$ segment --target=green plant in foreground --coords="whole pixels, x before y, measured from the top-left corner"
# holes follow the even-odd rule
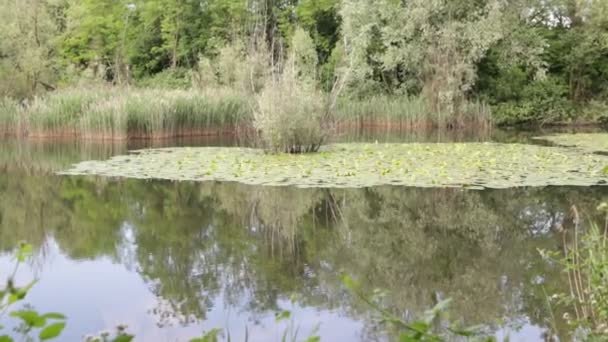
[[[588,340],[608,340],[608,203],[602,203],[598,208],[605,216],[605,223],[603,228],[592,222],[586,229],[582,229],[580,225],[581,220],[576,206],[571,207],[572,226],[567,229],[562,229],[563,251],[539,251],[542,256],[561,265],[567,275],[570,292],[555,294],[549,298],[549,303],[553,300],[557,305],[565,308],[564,318],[572,327],[581,329]]]
[[[17,287],[14,283],[14,279],[20,264],[26,261],[32,254],[32,246],[27,244],[21,244],[15,252],[17,261],[14,269],[10,277],[8,278],[6,287],[0,291],[0,319],[8,312],[9,316],[19,321],[19,325],[15,330],[23,336],[24,340],[33,341],[36,339],[31,335],[37,332],[38,341],[46,341],[58,337],[62,332],[66,325],[66,317],[59,313],[51,313],[41,314],[30,308],[25,308],[18,310],[12,310],[13,306],[17,303],[23,300],[36,282],[36,279],[22,287]],[[4,334],[0,336],[0,342],[10,342],[14,341],[13,337]]]
[[[85,342],[129,342],[134,339],[134,335],[128,334],[126,330],[126,326],[122,325],[116,326],[116,330],[113,335],[107,331],[102,332],[97,335],[87,336],[85,338]]]

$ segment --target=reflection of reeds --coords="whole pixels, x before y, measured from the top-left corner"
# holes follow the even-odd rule
[[[22,174],[32,175],[39,174],[49,174],[66,168],[73,164],[82,160],[101,159],[105,159],[113,155],[118,154],[125,153],[127,149],[127,145],[123,143],[114,143],[110,144],[104,143],[53,140],[52,142],[35,140],[31,141],[25,140],[20,141],[11,139],[0,139],[0,171],[11,172],[18,172]]]

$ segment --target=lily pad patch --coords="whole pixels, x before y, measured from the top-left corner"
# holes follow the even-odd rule
[[[567,185],[586,186],[605,184],[608,178],[604,171],[608,161],[608,157],[567,148],[519,144],[479,143],[415,143],[411,144],[338,144],[327,146],[319,153],[295,155],[286,154],[272,155],[255,149],[224,147],[170,148],[142,150],[127,155],[117,156],[105,161],[90,161],[78,163],[61,175],[94,175],[146,179],[160,179],[182,181],[229,181],[255,185],[334,188],[355,188],[385,185],[398,185],[416,187],[462,187],[476,189],[533,186]]]

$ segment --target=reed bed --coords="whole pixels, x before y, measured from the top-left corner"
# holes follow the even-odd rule
[[[0,137],[5,135],[50,138],[77,138],[98,140],[153,139],[179,137],[190,137],[234,133],[252,127],[253,117],[256,109],[254,96],[228,88],[172,90],[110,87],[96,86],[60,90],[19,103],[8,98],[0,99]],[[424,98],[400,96],[375,96],[363,99],[340,98],[335,108],[334,116],[340,129],[377,129],[422,131],[434,128],[445,128],[444,116],[433,114]],[[470,102],[462,106],[462,115],[449,119],[460,127],[486,128],[490,126],[491,118],[489,108],[482,103]],[[326,98],[316,99],[312,98],[305,101],[322,103]]]
[[[376,126],[398,128],[420,128],[430,123],[428,104],[423,98],[416,97],[396,96],[374,96],[369,98],[361,99],[341,98],[336,107],[336,117],[341,124],[349,126],[364,127],[372,127]]]
[[[15,101],[9,98],[0,98],[0,136],[13,135],[19,134],[17,133],[21,131],[21,112],[19,104]]]
[[[481,102],[468,102],[463,105],[459,115],[448,116],[443,113],[435,113],[431,110],[427,100],[423,97],[393,96],[375,96],[363,99],[341,98],[336,108],[336,117],[340,123],[341,127],[352,128],[380,128],[406,130],[420,130],[450,127],[464,127],[487,128],[491,126],[491,116],[489,107]]]
[[[97,139],[118,140],[134,138],[158,138],[218,134],[225,131],[235,131],[239,126],[250,122],[252,110],[248,99],[229,89],[218,89],[211,91],[185,90],[168,90],[112,88],[85,88],[83,89],[69,89],[51,93],[46,96],[35,98],[21,108],[11,101],[6,99],[0,102],[0,128],[3,132],[38,137],[76,137],[88,139]],[[20,131],[15,127],[23,127]]]

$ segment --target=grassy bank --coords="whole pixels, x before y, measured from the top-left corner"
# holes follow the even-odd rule
[[[60,90],[21,103],[5,98],[0,100],[0,135],[39,138],[63,137],[100,140],[147,139],[212,135],[235,132],[240,128],[251,127],[256,100],[253,95],[225,88],[178,90],[104,87],[85,87]],[[424,98],[388,96],[376,96],[363,99],[339,98],[333,116],[339,127],[350,129],[376,127],[390,129],[418,130],[441,127],[450,127],[452,123],[458,123],[453,127],[485,128],[491,125],[489,111],[481,105],[470,105],[465,116],[454,118],[431,112]],[[327,99],[323,98],[318,100],[319,104]],[[316,96],[325,96],[321,92]]]

